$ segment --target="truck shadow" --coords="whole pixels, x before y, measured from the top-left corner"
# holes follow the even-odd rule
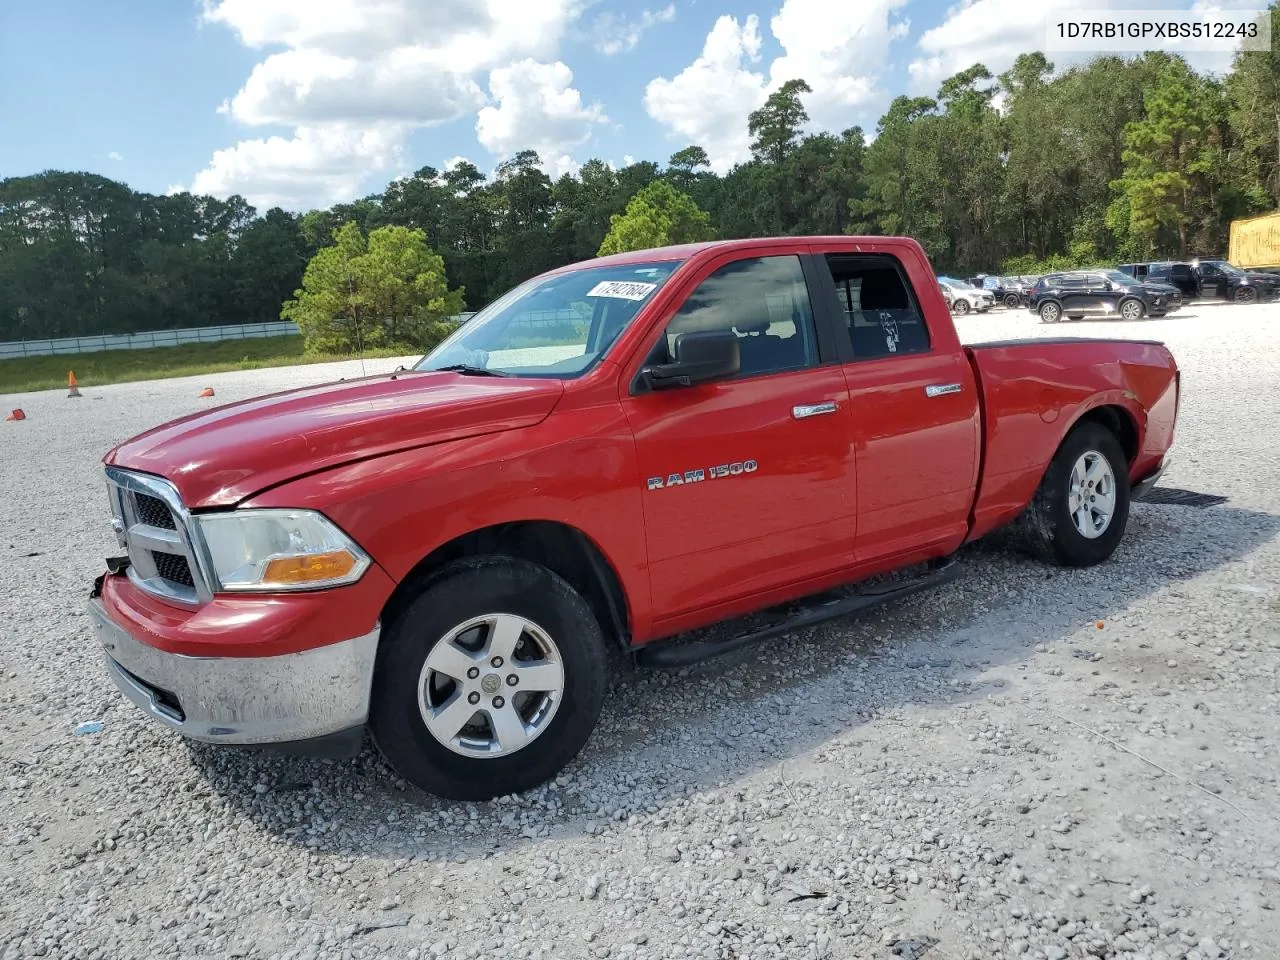
[[[366,862],[421,860],[462,862],[528,843],[585,836],[632,815],[653,816],[671,802],[757,773],[782,761],[810,756],[869,721],[909,709],[943,709],[1017,687],[1020,671],[1033,669],[1036,647],[1072,641],[1068,655],[1091,661],[1107,648],[1107,631],[1080,632],[1156,595],[1176,592],[1178,585],[1238,561],[1277,536],[1280,517],[1225,505],[1206,509],[1137,504],[1121,548],[1109,563],[1083,570],[1052,569],[1020,555],[1013,536],[1001,533],[964,551],[960,578],[932,592],[763,644],[735,657],[676,674],[630,671],[617,678],[596,732],[582,754],[556,782],[514,799],[478,804],[452,803],[423,795],[399,781],[369,746],[353,761],[321,761],[189,744],[190,758],[211,787],[256,828],[311,851]],[[1122,657],[1102,666],[1124,669]]]

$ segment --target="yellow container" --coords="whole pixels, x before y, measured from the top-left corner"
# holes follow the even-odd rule
[[[1233,221],[1230,227],[1229,250],[1228,261],[1236,266],[1243,268],[1267,268],[1280,267],[1280,211],[1251,219]]]

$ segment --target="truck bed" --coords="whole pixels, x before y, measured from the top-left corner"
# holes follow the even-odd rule
[[[1171,352],[1158,341],[1063,337],[1022,339],[971,344],[964,348],[978,383],[983,436],[983,454],[971,523],[970,540],[1014,519],[1030,501],[1050,461],[1069,429],[1085,416],[1098,419],[1117,430],[1130,462],[1129,482],[1136,482],[1160,467],[1163,454],[1172,442],[1179,395],[1179,374]]]

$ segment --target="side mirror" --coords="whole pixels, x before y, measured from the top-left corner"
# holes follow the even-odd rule
[[[1114,291],[1116,288],[1115,283],[1109,280],[1105,282],[1105,289],[1108,291]]]
[[[674,359],[671,363],[650,365],[644,372],[649,385],[655,390],[689,386],[731,376],[740,370],[740,350],[738,337],[732,331],[703,331],[683,333],[676,336],[673,347]]]

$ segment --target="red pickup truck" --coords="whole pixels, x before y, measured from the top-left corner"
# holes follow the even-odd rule
[[[1018,521],[1051,561],[1090,565],[1110,557],[1125,531],[1130,503],[1158,480],[1174,437],[1180,374],[1167,348],[1149,341],[1042,339],[962,346],[923,249],[905,238],[816,237],[715,242],[623,254],[568,266],[527,281],[485,308],[412,368],[229,404],[163,425],[119,445],[104,457],[115,530],[123,551],[96,582],[89,605],[112,679],[152,718],[195,740],[337,754],[358,750],[365,728],[396,772],[428,793],[476,800],[523,791],[554,777],[583,747],[603,706],[616,653],[648,666],[679,666],[920,589],[953,575],[956,550],[1002,525]]]

